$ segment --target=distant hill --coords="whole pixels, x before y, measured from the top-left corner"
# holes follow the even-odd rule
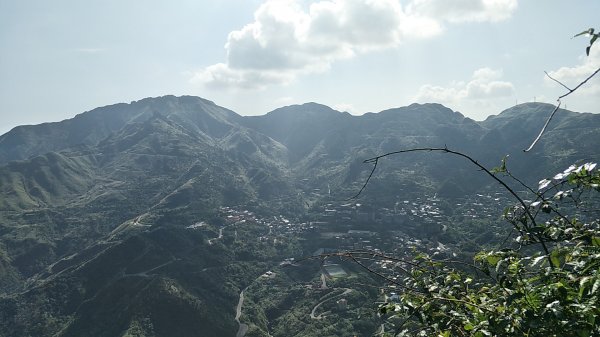
[[[578,160],[600,160],[600,115],[560,110],[537,146],[528,154],[522,152],[535,136],[554,107],[540,103],[521,104],[479,123],[439,104],[418,104],[355,116],[315,103],[282,107],[261,116],[242,116],[202,98],[166,96],[98,108],[61,122],[17,127],[0,137],[0,318],[0,336],[120,336],[128,333],[151,336],[198,336],[227,336],[237,331],[233,318],[237,293],[274,259],[289,253],[283,245],[276,250],[263,249],[258,239],[236,232],[228,244],[210,244],[223,220],[218,210],[223,206],[238,207],[268,216],[283,214],[296,217],[317,204],[344,200],[358,191],[372,168],[361,161],[385,152],[418,147],[446,147],[469,154],[485,165],[496,166],[506,154],[512,172],[531,184]],[[412,153],[383,160],[361,200],[375,199],[383,205],[396,200],[396,196],[425,191],[451,197],[491,188],[492,182],[463,159],[437,153]],[[190,231],[187,227],[200,221],[212,222],[207,230]],[[160,266],[160,275],[146,272]],[[245,245],[256,245],[252,252]]]

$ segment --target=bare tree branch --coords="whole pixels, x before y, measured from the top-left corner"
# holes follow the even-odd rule
[[[561,99],[569,95],[577,90],[583,85],[586,83],[597,74],[600,72],[600,68],[599,68],[596,70],[589,76],[575,87],[565,94],[564,94],[561,96],[559,96],[559,99]]]
[[[542,136],[550,122],[561,105],[561,99],[571,94],[577,90],[586,83],[598,73],[600,72],[600,68],[595,71],[583,81],[573,88],[572,89],[567,86],[558,80],[552,77],[546,72],[545,73],[547,77],[556,82],[568,90],[568,92],[558,97],[557,101],[557,105],[548,118],[545,123],[538,135],[532,143],[528,148],[523,150],[524,152],[528,152],[532,149]]]
[[[378,164],[379,159],[398,154],[413,152],[441,152],[453,154],[465,158],[487,174],[501,185],[516,198],[526,211],[531,221],[535,224],[535,219],[527,210],[528,206],[518,194],[503,181],[474,159],[467,155],[460,152],[451,150],[446,147],[442,148],[415,148],[390,152],[371,158],[364,160],[364,163],[373,163],[374,167],[365,183],[357,195],[352,198],[357,198],[365,188],[373,174]]]
[[[365,163],[372,163],[374,166],[367,180],[357,195],[352,198],[357,198],[365,188],[375,171],[378,165],[379,159],[398,154],[413,152],[440,152],[447,153],[462,157],[466,159],[483,171],[490,177],[497,182],[517,200],[522,207],[527,217],[531,222],[531,226],[523,222],[524,229],[528,230],[533,227],[537,227],[535,216],[531,214],[529,205],[511,188],[502,180],[484,166],[470,156],[458,151],[451,150],[446,147],[442,148],[416,148],[385,153],[385,154],[370,158],[363,161]],[[540,235],[534,234],[538,241],[541,245],[548,259],[550,259],[549,252],[544,239]]]
[[[352,200],[358,198],[363,191],[366,187],[374,173],[378,163],[376,159],[373,163],[374,164],[372,169],[368,177],[363,185],[356,195],[350,198],[346,199],[346,201]],[[364,163],[368,162],[365,159]]]
[[[360,260],[371,260],[363,256],[366,255],[373,255],[373,257],[378,257],[380,258],[385,255],[371,251],[347,251],[343,252],[339,252],[323,254],[317,256],[309,257],[302,260],[318,258],[322,258],[322,265],[327,257],[336,257],[345,258],[350,260],[372,274],[375,275],[389,283],[404,289],[419,293],[424,293],[424,291],[417,289],[412,288],[405,285],[377,271],[361,262]],[[417,266],[416,264],[408,261],[401,261],[412,266]],[[400,269],[408,275],[411,275],[409,271],[403,268]]]
[[[569,91],[571,91],[573,90],[560,81],[554,78],[546,71],[544,71],[544,72],[548,78],[552,80],[565,88]]]
[[[560,99],[556,101],[558,102],[558,103],[546,121],[544,125],[538,135],[532,143],[528,148],[523,150],[525,152],[529,152],[533,147],[539,140],[544,133],[548,125],[560,107],[561,103]]]

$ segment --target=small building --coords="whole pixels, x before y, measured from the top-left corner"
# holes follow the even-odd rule
[[[348,305],[347,300],[344,298],[341,299],[336,302],[336,303],[339,310],[346,310]]]

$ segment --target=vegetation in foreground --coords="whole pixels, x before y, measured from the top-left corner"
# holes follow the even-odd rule
[[[520,199],[518,204],[505,210],[504,216],[513,227],[514,237],[511,244],[501,249],[484,250],[476,255],[472,264],[435,257],[424,253],[418,254],[413,261],[400,261],[402,291],[397,301],[392,301],[380,306],[380,313],[386,317],[393,335],[404,336],[578,336],[600,336],[600,272],[600,215],[599,211],[600,173],[594,162],[572,166],[551,178],[541,180],[537,189],[530,189],[531,201]],[[511,175],[503,164],[495,173]]]

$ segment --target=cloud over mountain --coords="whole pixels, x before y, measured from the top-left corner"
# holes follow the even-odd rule
[[[505,99],[514,96],[515,88],[511,82],[501,80],[502,76],[502,70],[496,70],[486,67],[475,70],[471,78],[468,82],[454,82],[447,86],[440,86],[428,84],[421,86],[415,98],[419,102],[438,102],[452,106],[452,107],[461,109],[467,106],[472,107],[489,110],[497,108],[494,104],[494,99]]]
[[[229,34],[226,45],[227,59],[223,62],[206,67],[195,74],[192,80],[216,88],[231,87],[260,89],[269,85],[290,83],[299,75],[327,71],[334,62],[364,53],[394,48],[411,39],[431,38],[442,33],[445,23],[493,21],[508,19],[517,6],[516,0],[468,0],[455,1],[415,0],[402,2],[397,0],[355,0],[315,1],[306,6],[297,0],[267,0],[255,12],[253,22]]]

